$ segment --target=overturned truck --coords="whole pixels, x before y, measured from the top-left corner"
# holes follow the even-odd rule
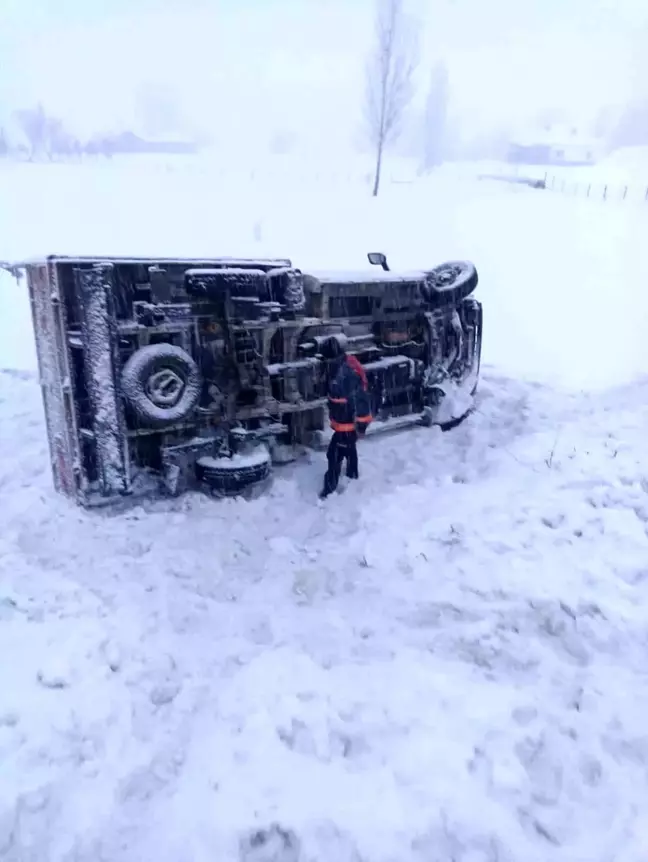
[[[391,273],[383,254],[370,254],[369,261],[379,267],[358,273],[303,273],[287,259],[236,260],[50,258],[20,264],[27,274],[55,488],[88,507],[139,495],[176,494],[198,488],[217,495],[237,494],[266,484],[274,463],[287,460],[302,448],[321,444],[325,432],[328,379],[336,340],[365,366],[372,400],[375,430],[410,423],[453,425],[469,413],[479,374],[483,307],[473,296],[478,278],[473,264],[453,261],[424,272]]]

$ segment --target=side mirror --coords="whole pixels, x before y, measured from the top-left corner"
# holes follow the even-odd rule
[[[384,271],[389,271],[389,267],[387,261],[386,255],[382,253],[378,252],[374,252],[368,254],[369,263],[373,265],[377,265],[381,266]]]

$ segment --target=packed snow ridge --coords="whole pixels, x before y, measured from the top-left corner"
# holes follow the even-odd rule
[[[475,414],[454,432],[420,429],[363,443],[360,481],[325,503],[317,501],[324,456],[280,470],[269,494],[257,500],[213,502],[198,495],[144,506],[114,517],[81,512],[51,491],[39,389],[33,376],[5,372],[0,376],[3,507],[0,619],[0,860],[243,861],[248,862],[446,860],[575,860],[639,862],[645,847],[647,663],[648,475],[641,454],[648,422],[648,382],[594,396],[565,396],[486,373]]]
[[[53,493],[26,293],[0,274],[0,368],[29,370],[0,372],[0,656],[0,861],[12,862],[644,862],[648,838],[648,471],[646,463],[648,381],[620,385],[648,369],[646,210],[449,177],[386,188],[377,202],[346,190],[341,219],[340,188],[319,190],[316,206],[303,207],[303,189],[243,188],[238,174],[213,192],[236,203],[217,211],[184,175],[147,172],[140,159],[137,170],[57,168],[48,174],[54,191],[31,206],[42,177],[25,164],[0,176],[0,259],[14,260],[49,250],[106,254],[187,254],[198,264],[218,246],[245,257],[287,252],[303,270],[356,268],[370,249],[387,251],[394,266],[428,268],[450,258],[476,261],[485,311],[485,362],[475,413],[455,431],[419,428],[360,441],[360,479],[323,503],[317,500],[325,467],[323,452],[277,470],[270,492],[251,502],[189,495],[116,514],[85,513]],[[559,381],[577,393],[567,394],[525,380]],[[595,380],[598,393],[577,394]]]

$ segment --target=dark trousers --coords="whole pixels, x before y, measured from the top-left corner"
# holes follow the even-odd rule
[[[341,432],[335,431],[332,437],[327,452],[328,468],[324,480],[324,486],[321,497],[325,497],[337,489],[341,473],[342,465],[345,459],[347,463],[346,473],[349,478],[354,479],[359,478],[357,447],[356,449],[357,432]]]

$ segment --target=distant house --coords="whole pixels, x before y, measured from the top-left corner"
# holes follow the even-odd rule
[[[597,161],[603,150],[603,142],[582,135],[576,127],[548,125],[538,131],[518,136],[509,144],[508,157],[509,162],[520,164],[547,165],[591,165]]]
[[[144,154],[191,154],[196,152],[198,148],[193,141],[167,139],[163,140],[157,140],[145,139],[129,131],[100,138],[95,138],[89,142],[87,149],[93,151],[127,154],[139,153]]]

